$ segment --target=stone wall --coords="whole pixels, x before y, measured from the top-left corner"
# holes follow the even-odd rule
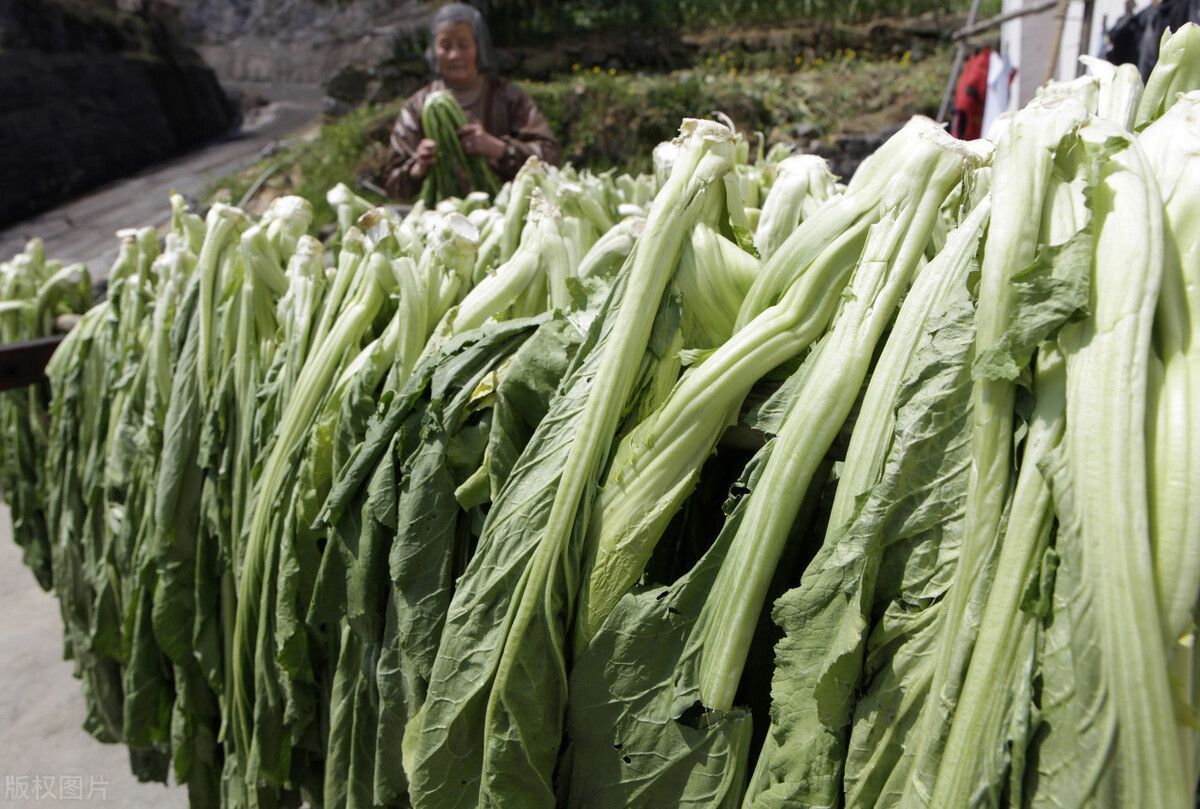
[[[0,5],[0,225],[11,223],[76,194],[188,150],[229,130],[236,123],[237,110],[224,94],[212,71],[179,41],[168,19],[150,2],[92,0],[8,0]]]

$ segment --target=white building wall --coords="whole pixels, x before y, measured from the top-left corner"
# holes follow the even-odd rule
[[[1059,52],[1059,60],[1055,74],[1056,78],[1073,78],[1083,73],[1078,58],[1081,52],[1080,47],[1083,34],[1083,19],[1085,8],[1084,0],[1073,0],[1068,7],[1063,32],[1062,45]],[[1055,23],[1052,23],[1049,33],[1052,40]]]
[[[1046,79],[1048,62],[1053,50],[1053,38],[1057,24],[1054,8],[1005,23],[1001,28],[1001,50],[1018,69],[1018,75],[1014,82],[1016,90],[1012,97],[1013,107],[1022,106],[1033,97],[1037,89]],[[1094,0],[1090,39],[1085,48],[1080,48],[1083,29],[1084,0],[1070,0],[1059,58],[1053,78],[1068,79],[1081,74],[1077,58],[1082,53],[1097,55],[1102,51],[1105,31],[1126,13],[1127,0]],[[1039,0],[1003,0],[1002,11],[1006,13],[1027,6],[1036,4]],[[1150,0],[1137,0],[1132,4],[1135,9],[1141,9],[1150,4]]]
[[[1013,107],[1021,107],[1033,96],[1037,88],[1043,81],[1047,62],[1050,56],[1052,33],[1054,22],[1053,11],[1047,11],[1008,22],[1001,27],[1001,51],[1018,70],[1014,83],[1015,91],[1011,96]],[[1008,13],[1033,4],[1036,0],[1003,0],[1002,11]]]

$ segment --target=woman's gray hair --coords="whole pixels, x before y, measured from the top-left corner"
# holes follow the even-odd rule
[[[435,44],[437,32],[442,26],[453,23],[464,22],[471,26],[477,51],[477,65],[480,73],[491,73],[495,71],[495,60],[489,30],[481,12],[472,6],[465,3],[449,3],[438,10],[434,16],[430,26],[430,42],[425,55],[428,63],[435,77],[441,75],[435,52]]]

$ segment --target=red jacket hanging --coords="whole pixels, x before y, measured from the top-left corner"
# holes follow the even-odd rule
[[[987,87],[991,49],[985,48],[968,59],[957,84],[955,96],[955,112],[951,128],[951,132],[955,137],[966,140],[982,137],[982,123]]]

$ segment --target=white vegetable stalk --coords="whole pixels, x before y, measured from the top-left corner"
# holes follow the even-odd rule
[[[811,345],[823,334],[839,303],[847,280],[863,250],[861,239],[880,209],[888,208],[890,220],[906,233],[903,256],[924,251],[944,198],[961,179],[964,167],[976,158],[927,119],[915,119],[906,128],[907,156],[912,173],[897,175],[877,194],[847,194],[826,206],[792,235],[786,244],[758,274],[751,295],[771,265],[787,254],[816,254],[807,270],[799,274],[780,302],[762,312],[681,379],[665,403],[621,441],[599,496],[589,530],[594,559],[585,587],[577,629],[582,641],[594,634],[617,601],[640,576],[667,523],[694,486],[701,467],[755,382]],[[844,204],[847,209],[832,217],[851,232],[834,231],[829,221],[814,225],[827,212]],[[816,251],[802,242],[804,234],[828,240]],[[745,315],[750,300],[748,295],[740,312]]]
[[[445,215],[434,232],[418,264],[418,274],[426,289],[425,299],[427,304],[426,323],[431,325],[438,323],[448,309],[460,300],[471,277],[479,241],[478,230],[464,217],[456,213]]]
[[[1137,127],[1142,128],[1162,116],[1174,105],[1181,94],[1200,89],[1200,26],[1190,22],[1182,26],[1176,31],[1165,30],[1159,47],[1159,58],[1147,82],[1137,112]]]
[[[311,222],[313,213],[311,204],[300,196],[284,196],[274,199],[264,213],[260,223],[267,231],[268,238],[281,256],[290,256],[296,249],[300,238],[305,235]]]
[[[153,397],[162,406],[164,413],[171,387],[169,325],[174,317],[174,308],[186,285],[187,279],[194,267],[195,258],[192,252],[172,247],[169,240],[166,251],[155,260],[161,281],[155,300],[152,318],[152,337],[149,351]]]
[[[584,279],[595,276],[604,277],[618,270],[632,251],[634,244],[645,228],[645,218],[637,216],[625,218],[597,240],[580,260],[577,273],[580,278]]]
[[[539,276],[549,279],[553,305],[565,308],[567,301],[566,279],[568,270],[565,248],[559,228],[562,214],[536,189],[532,193],[529,217],[519,246],[512,257],[470,291],[455,310],[449,311],[437,331],[445,336],[479,327],[491,318],[501,316]],[[559,300],[552,298],[556,290]]]
[[[425,320],[426,308],[421,285],[418,280],[416,263],[410,258],[406,256],[393,260],[391,267],[396,283],[398,303],[395,318],[401,330],[397,338],[396,361],[393,371],[393,381],[397,387],[403,384],[417,365],[426,346],[428,330]]]
[[[286,273],[289,280],[288,290],[278,302],[278,318],[282,331],[279,345],[284,359],[282,396],[284,402],[294,390],[312,346],[320,345],[311,331],[322,303],[329,305],[324,296],[325,284],[322,245],[313,237],[304,237],[289,261]]]
[[[931,320],[943,312],[955,285],[966,283],[967,272],[974,260],[991,214],[991,198],[985,195],[957,229],[950,233],[945,247],[917,276],[906,296],[871,375],[846,453],[846,457],[830,514],[829,532],[839,531],[851,519],[859,497],[873,485],[886,459],[894,431],[895,412],[892,404],[897,396],[917,347]]]
[[[1155,325],[1155,354],[1151,359],[1148,432],[1151,539],[1155,574],[1167,647],[1172,659],[1172,685],[1185,712],[1195,713],[1194,676],[1195,617],[1200,583],[1200,489],[1194,484],[1200,473],[1200,198],[1195,191],[1200,185],[1200,91],[1183,96],[1164,116],[1144,130],[1139,140],[1154,171],[1164,202],[1164,258],[1163,279]],[[1180,738],[1189,770],[1188,783],[1196,782],[1195,733],[1184,715]]]
[[[374,206],[370,202],[355,194],[343,183],[338,183],[326,193],[326,202],[335,210],[338,226],[338,232],[342,234],[347,233],[358,219]]]
[[[1082,104],[1089,113],[1095,114],[1098,108],[1100,89],[1100,81],[1096,76],[1087,75],[1068,80],[1051,82],[1037,89],[1036,102],[1040,104],[1052,103],[1057,99],[1073,99]]]
[[[907,211],[898,203],[910,189],[893,188],[884,198],[885,216],[872,230],[830,335],[815,348],[815,357],[792,404],[726,556],[705,609],[705,639],[700,668],[700,698],[708,708],[731,708],[766,596],[792,526],[814,474],[850,412],[870,366],[875,347],[921,262],[943,198],[961,180],[963,171],[975,158],[944,134],[944,159],[937,164],[926,188],[931,195],[926,211]]]
[[[761,260],[767,261],[801,222],[813,215],[819,206],[839,193],[836,180],[824,158],[814,155],[797,155],[786,158],[779,164],[778,174],[763,203],[754,241]]]
[[[1176,735],[1158,597],[1145,583],[1154,580],[1148,503],[1145,428],[1147,415],[1146,394],[1153,319],[1163,268],[1163,206],[1152,171],[1140,147],[1135,142],[1103,162],[1101,179],[1093,195],[1096,235],[1092,283],[1092,317],[1083,324],[1066,329],[1061,341],[1067,358],[1067,458],[1080,518],[1084,573],[1094,582],[1093,597],[1100,631],[1101,665],[1117,715],[1116,761],[1119,767],[1117,803],[1122,806],[1185,807],[1193,800],[1195,786],[1187,782]],[[1096,122],[1082,132],[1088,145],[1097,149],[1127,134],[1112,125]]]
[[[288,289],[288,278],[284,271],[284,261],[267,238],[266,228],[259,224],[250,227],[241,235],[240,247],[244,271],[244,282],[257,288],[264,289],[277,296],[282,294]]]
[[[586,187],[580,183],[572,182],[564,182],[559,184],[559,192],[557,202],[560,207],[569,210],[573,213],[577,212],[600,233],[604,233],[614,227],[615,223],[596,195],[597,189],[593,186]]]
[[[739,308],[759,269],[759,261],[705,223],[699,223],[694,230],[690,240],[684,247],[675,281],[682,298],[683,312],[683,329],[687,348],[712,348],[720,345],[731,337]]]
[[[596,471],[602,451],[616,430],[620,407],[615,404],[626,400],[634,380],[637,362],[648,341],[653,319],[646,311],[656,309],[670,279],[691,216],[695,216],[711,188],[730,168],[733,161],[731,137],[727,129],[710,122],[686,119],[676,142],[678,152],[669,178],[651,210],[643,240],[645,246],[634,255],[623,300],[593,384],[594,388],[581,418],[581,433],[588,436],[588,442],[577,442],[569,457],[548,525],[565,529],[572,520],[585,479]]]
[[[906,126],[863,162],[844,194],[833,198],[797,227],[763,265],[739,312],[737,325],[740,329],[757,315],[776,302],[789,290],[796,279],[821,267],[833,245],[844,244],[852,251],[851,261],[857,259],[869,227],[880,218],[883,197],[898,178],[909,181],[909,199],[921,185],[922,179],[929,174],[931,160],[935,161],[939,144],[944,144],[945,132],[929,119],[914,117]]]
[[[198,255],[202,245],[205,234],[205,224],[202,218],[188,210],[186,201],[180,194],[172,194],[170,200],[172,210],[170,219],[169,232],[168,236],[173,236],[182,241],[181,249],[185,248],[194,254]]]
[[[248,225],[249,221],[245,214],[233,207],[218,203],[209,212],[206,223],[206,233],[197,262],[197,271],[201,274],[199,306],[199,348],[197,356],[197,371],[201,402],[208,402],[214,372],[212,354],[215,344],[213,326],[216,321],[216,298],[220,291],[221,278],[220,265],[227,249],[233,245],[238,233]]]
[[[560,213],[551,210],[541,214],[541,261],[544,268],[549,290],[550,306],[564,311],[569,307],[570,299],[567,283],[572,274],[570,257],[567,244],[563,234],[564,220]],[[541,204],[548,205],[544,200]],[[545,310],[543,305],[539,310]]]
[[[1099,81],[1099,90],[1097,102],[1097,114],[1102,118],[1111,122],[1124,129],[1129,129],[1133,127],[1144,88],[1141,76],[1136,66],[1128,64],[1118,66],[1104,60],[1089,56],[1083,56],[1079,59]]]
[[[566,252],[567,272],[568,277],[578,277],[578,268],[583,256],[596,240],[597,236],[594,228],[587,222],[576,216],[567,215],[563,217],[561,228],[562,241]]]
[[[233,501],[230,522],[235,548],[240,549],[247,500],[250,492],[253,460],[252,441],[254,426],[254,398],[263,375],[274,359],[277,333],[280,325],[276,315],[280,297],[287,293],[293,281],[300,281],[296,273],[290,276],[282,268],[283,261],[267,238],[266,229],[260,224],[251,227],[242,234],[239,247],[243,269],[242,285],[238,307],[234,380],[234,395],[239,405],[233,463]]]
[[[508,195],[501,234],[498,259],[502,262],[508,260],[517,249],[523,229],[523,225],[528,213],[531,193],[540,182],[546,171],[545,166],[535,157],[531,157],[522,167],[508,188]]]
[[[1139,140],[1154,171],[1164,202],[1164,273],[1156,323],[1156,349],[1162,365],[1156,396],[1158,407],[1151,416],[1152,521],[1156,575],[1162,601],[1167,640],[1173,645],[1189,634],[1200,586],[1200,490],[1194,484],[1200,472],[1200,199],[1194,190],[1200,186],[1200,91],[1185,95],[1169,112],[1145,130]]]
[[[976,356],[999,347],[1012,318],[1013,302],[1012,277],[1033,262],[1043,228],[1043,212],[1053,176],[1055,151],[1089,115],[1084,105],[1070,95],[1037,99],[1014,117],[996,148],[993,162],[992,212],[981,271],[976,320]],[[973,635],[973,626],[963,626],[968,605],[987,558],[999,538],[998,533],[1010,490],[1010,453],[1015,389],[1012,380],[976,378],[972,395],[972,467],[968,491],[963,542],[949,593],[930,694],[933,701],[941,700],[944,687],[957,694],[970,646],[960,644],[960,634]],[[929,754],[926,747],[937,744],[946,722],[940,710],[926,710],[916,732],[917,745],[911,754],[919,761]]]

